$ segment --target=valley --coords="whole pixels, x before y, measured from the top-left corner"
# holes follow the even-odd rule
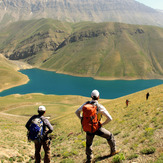
[[[132,81],[139,79],[145,80],[158,79],[163,79],[163,12],[146,6],[134,0],[36,0],[0,0],[0,92],[18,86],[24,85],[30,81],[29,77],[18,70],[33,68],[50,71],[60,74],[66,74],[72,77],[88,77],[105,81],[128,80]],[[82,163],[86,160],[85,151],[86,144],[85,137],[85,133],[81,129],[81,124],[74,112],[85,102],[90,100],[88,91],[86,94],[62,95],[60,93],[62,86],[58,87],[59,91],[59,95],[54,94],[53,88],[57,81],[53,81],[52,85],[44,83],[45,86],[50,88],[52,94],[36,93],[29,93],[25,94],[17,93],[0,97],[0,159],[1,163],[34,163],[34,143],[27,141],[27,131],[25,127],[26,122],[32,115],[37,114],[37,110],[40,105],[44,105],[47,110],[45,116],[48,117],[55,131],[51,134],[51,163]],[[112,98],[100,98],[99,103],[103,104],[114,119],[104,127],[113,133],[116,141],[117,147],[121,149],[121,153],[109,158],[110,151],[107,142],[99,137],[95,137],[93,145],[94,162],[107,163],[114,163],[118,162],[131,163],[163,163],[163,84],[133,92]],[[66,80],[63,78],[56,77],[59,83],[63,83],[67,88],[63,87],[63,91],[70,89],[80,92],[97,87],[96,82],[91,81],[86,88],[83,86],[77,87],[78,83],[71,83],[74,87],[67,86]],[[43,74],[36,83],[35,88],[39,85],[44,78],[51,79]],[[107,91],[112,94],[117,91],[111,89]],[[149,99],[146,101],[146,92],[150,94]],[[128,107],[126,105],[126,98],[130,101]],[[45,152],[41,151],[41,157],[43,158]],[[124,87],[120,83],[116,88]],[[106,85],[102,82],[101,86]],[[127,90],[121,90],[122,93]],[[106,119],[103,116],[102,121]]]

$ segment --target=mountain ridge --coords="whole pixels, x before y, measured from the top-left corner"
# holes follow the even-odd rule
[[[150,75],[158,70],[161,75],[162,73],[162,61],[160,60],[157,66],[158,60],[157,61],[158,54],[161,58],[161,51],[158,52],[157,55],[153,53],[155,53],[153,47],[149,48],[150,56],[148,56],[148,50],[141,45],[137,39],[147,38],[147,42],[144,40],[147,44],[148,47],[152,43],[148,43],[148,33],[145,28],[136,26],[134,29],[131,27],[124,24],[116,24],[118,23],[108,24],[103,24],[97,25],[98,29],[97,30],[93,28],[92,31],[78,32],[73,34],[60,45],[56,54],[51,57],[48,61],[43,64],[43,67],[51,68],[56,70],[59,72],[64,72],[77,74],[95,77],[103,77],[128,78],[149,78]],[[160,44],[157,45],[157,41],[154,48],[158,48]],[[70,58],[64,61],[62,59],[68,57]],[[108,26],[110,27],[105,31],[104,28]],[[71,49],[73,46],[73,52]],[[142,41],[141,39],[141,43],[144,44]],[[100,26],[105,26],[103,28]],[[109,28],[113,28],[113,30]],[[149,65],[153,65],[152,67]],[[156,71],[153,69],[157,69]]]
[[[108,78],[135,79],[139,78],[144,79],[149,78],[162,78],[163,74],[162,44],[163,40],[163,29],[158,27],[151,26],[133,25],[118,23],[99,23],[89,22],[71,23],[56,21],[52,19],[42,19],[38,20],[22,21],[7,27],[0,32],[1,37],[0,42],[0,53],[12,60],[22,60],[27,63],[37,67],[63,73],[80,76],[90,76],[96,78]]]
[[[47,18],[51,18],[63,21],[72,22],[86,21],[103,22],[119,22],[131,24],[139,24],[150,25],[163,26],[163,14],[157,10],[153,9],[142,4],[134,0],[107,0],[109,1],[103,0],[43,0],[38,2],[37,0],[32,1],[24,0],[20,1],[16,0],[2,0],[0,4],[0,19],[1,25],[10,23],[14,21],[34,19]]]

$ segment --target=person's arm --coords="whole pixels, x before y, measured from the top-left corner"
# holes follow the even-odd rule
[[[52,132],[53,132],[53,127],[49,121],[49,120],[44,117],[43,121],[45,125],[48,129],[47,132],[46,130],[44,134],[47,135]]]
[[[112,119],[111,115],[110,115],[104,106],[100,105],[99,108],[99,113],[103,114],[102,115],[106,117],[106,120],[101,124],[104,125],[105,125],[111,121]]]
[[[82,119],[81,113],[82,111],[82,109],[85,103],[77,109],[75,113],[80,120]]]
[[[31,117],[27,122],[25,126],[29,131],[30,124],[31,126],[31,121],[34,119],[35,115]]]

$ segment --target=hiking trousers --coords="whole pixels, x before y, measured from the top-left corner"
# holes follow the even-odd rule
[[[35,142],[35,162],[37,163],[41,163],[41,154],[40,153],[42,145],[45,153],[44,158],[44,163],[50,163],[50,140],[48,139],[49,140],[45,140],[40,143],[39,142]]]
[[[115,142],[113,134],[104,128],[103,129],[102,127],[98,129],[95,133],[91,133],[87,132],[86,135],[86,150],[87,160],[92,160],[93,156],[92,149],[92,145],[95,134],[96,135],[106,139],[110,147],[110,149],[111,153],[115,152],[116,148]]]

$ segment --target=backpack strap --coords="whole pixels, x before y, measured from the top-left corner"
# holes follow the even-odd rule
[[[98,103],[94,102],[96,101],[91,101],[90,104],[95,105],[97,108],[97,113],[99,109]]]
[[[91,102],[92,101],[88,101],[84,104],[90,104]]]
[[[43,127],[43,122],[41,118],[40,118],[42,122],[42,123],[40,127],[39,134],[38,132],[38,137],[42,136],[41,135],[41,134]]]
[[[99,103],[94,102],[93,104],[98,108],[96,109],[98,114],[99,108]],[[99,123],[100,123],[102,116],[102,114],[100,114],[100,116],[98,118]]]

